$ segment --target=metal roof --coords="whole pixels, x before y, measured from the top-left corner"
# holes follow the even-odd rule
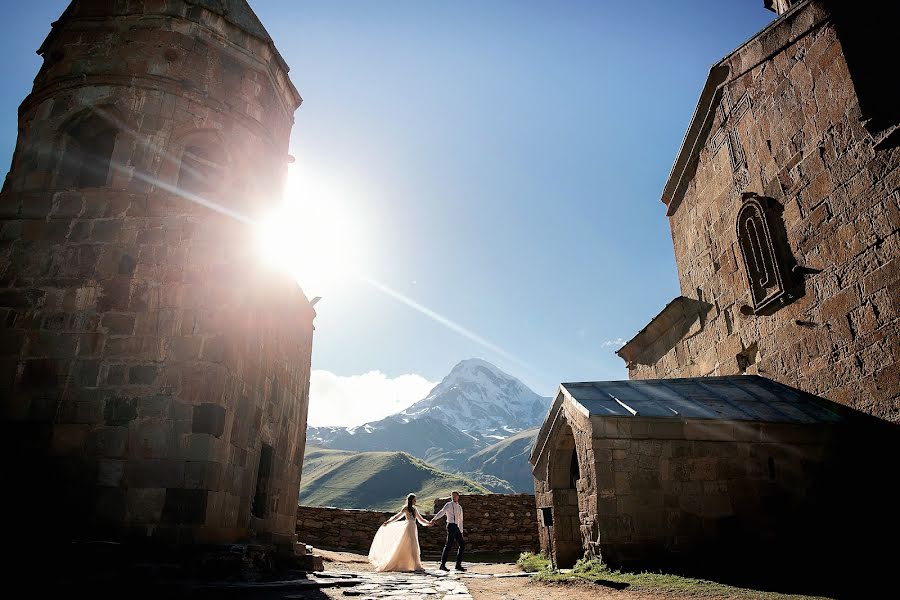
[[[843,420],[839,405],[802,391],[759,376],[726,376],[697,378],[561,383],[565,392],[586,409],[591,416],[672,418],[801,423],[836,423]]]

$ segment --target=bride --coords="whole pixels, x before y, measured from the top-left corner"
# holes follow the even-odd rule
[[[416,498],[415,494],[409,494],[404,507],[395,515],[389,519],[380,527],[373,540],[368,557],[370,562],[374,565],[376,571],[422,571],[423,567],[420,558],[420,548],[416,522],[428,527],[429,523],[422,517],[416,507]],[[405,522],[396,522],[405,518]]]

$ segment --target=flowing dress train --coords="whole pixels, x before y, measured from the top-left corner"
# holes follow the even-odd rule
[[[377,572],[390,571],[418,571],[423,569],[420,557],[420,548],[417,529],[417,522],[425,526],[429,525],[414,506],[410,515],[405,508],[391,518],[386,525],[380,527],[373,540],[368,557]],[[406,519],[400,523],[398,519]]]

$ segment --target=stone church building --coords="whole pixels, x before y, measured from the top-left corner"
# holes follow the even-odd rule
[[[270,37],[245,0],[73,0],[37,51],[44,62],[19,110],[18,141],[0,197],[0,405],[5,516],[11,524],[10,539],[31,540],[48,548],[69,539],[146,539],[191,544],[259,541],[293,548],[298,490],[304,453],[314,309],[292,278],[259,268],[253,220],[280,201],[294,112],[302,102]]]
[[[714,556],[724,548],[768,548],[770,558],[792,547],[808,560],[821,549],[862,558],[872,547],[858,538],[894,523],[897,497],[883,488],[892,477],[880,468],[896,454],[900,395],[900,84],[882,66],[896,60],[897,8],[866,8],[833,0],[765,0],[777,19],[713,66],[661,197],[670,223],[681,293],[617,352],[627,363],[630,381],[563,384],[532,453],[538,506],[553,508],[553,527],[542,527],[542,546],[565,565],[582,556],[600,556],[614,563],[649,562],[697,555]],[[850,506],[857,507],[850,525],[843,517]],[[822,529],[829,532],[828,542],[817,546]]]

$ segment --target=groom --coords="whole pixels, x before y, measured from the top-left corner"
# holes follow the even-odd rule
[[[431,527],[436,520],[445,515],[447,522],[446,526],[447,534],[447,539],[442,554],[440,568],[442,570],[447,571],[446,562],[451,546],[455,540],[458,545],[458,549],[455,568],[458,572],[467,570],[462,565],[462,561],[465,547],[465,543],[463,535],[463,510],[459,503],[459,493],[456,491],[452,491],[452,501],[446,503],[444,507],[435,515],[429,523]]]

